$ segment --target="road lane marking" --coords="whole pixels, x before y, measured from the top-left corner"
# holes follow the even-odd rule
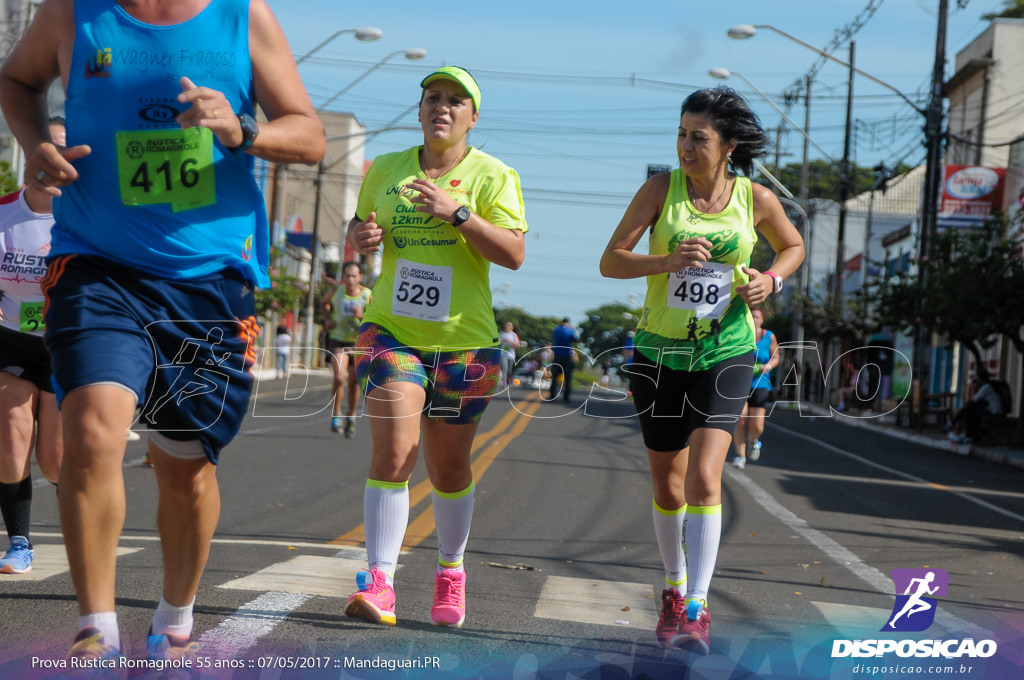
[[[726,466],[723,470],[724,475],[734,482],[744,487],[759,505],[793,531],[799,534],[824,553],[837,564],[845,568],[877,591],[890,597],[894,597],[892,581],[888,575],[862,561],[857,555],[822,532],[811,527],[807,521],[797,516],[778,501],[774,497],[745,474]],[[988,638],[992,636],[990,632],[974,624],[959,618],[940,607],[935,620],[952,630],[957,630]],[[811,440],[816,444],[827,446],[816,440]]]
[[[851,452],[836,447],[804,434],[776,424],[772,423],[771,427],[830,451],[892,475],[916,482],[922,485],[946,491],[959,498],[1015,520],[1024,523],[1024,516],[1005,509],[966,493],[961,493],[931,482],[922,478],[909,474],[869,460]]]
[[[366,568],[365,554],[361,559],[314,555],[297,555],[291,559],[272,564],[257,572],[241,577],[220,585],[219,588],[265,592],[269,591],[339,598],[346,598],[351,594],[357,573]]]
[[[324,542],[309,542],[256,539],[228,539],[215,537],[211,542],[216,545],[265,546],[272,547],[301,548],[327,550],[338,553],[338,547]],[[161,538],[157,535],[134,535],[122,534],[119,541],[159,542]],[[43,532],[33,531],[31,535],[35,538],[50,538],[62,540],[64,536],[59,532]]]
[[[267,635],[289,615],[313,596],[306,594],[275,592],[267,592],[240,607],[234,614],[223,621],[215,628],[208,630],[199,637],[199,642],[205,653],[213,651],[213,655],[238,656],[257,644],[258,640]]]
[[[533,399],[530,404],[523,409],[515,423],[510,430],[493,441],[471,464],[474,480],[478,484],[489,467],[510,442],[521,434],[529,423],[532,416],[540,407],[542,402]],[[403,550],[409,550],[417,546],[434,532],[436,527],[433,513],[432,504],[428,504],[425,510],[409,523],[403,544]],[[414,503],[409,506],[414,508]]]
[[[517,417],[521,417],[523,408],[529,409],[528,402],[534,402],[538,405],[531,412],[535,412],[541,403],[532,395],[515,404],[514,408],[505,413],[499,421],[497,425],[490,430],[476,435],[471,450],[471,456],[477,452],[485,443],[498,436],[511,426]],[[365,524],[361,524],[352,530],[329,542],[332,545],[359,546],[365,544]],[[409,508],[413,508],[429,496],[433,487],[428,477],[410,488]],[[432,507],[430,511],[432,524]],[[480,479],[475,476],[475,482]],[[474,474],[477,472],[474,466]],[[412,528],[411,522],[408,528]]]
[[[581,623],[626,627],[648,631],[656,627],[658,614],[655,608],[654,591],[652,585],[557,576],[550,576],[545,579],[534,613],[534,617]]]

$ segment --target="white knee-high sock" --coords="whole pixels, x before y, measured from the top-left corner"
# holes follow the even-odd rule
[[[475,501],[475,483],[471,482],[467,488],[461,491],[452,493],[440,492],[434,489],[432,495],[432,505],[437,530],[440,568],[450,569],[461,568],[470,531]]]
[[[408,482],[387,482],[368,479],[364,494],[364,524],[368,563],[371,569],[378,568],[387,573],[392,583],[408,524],[409,512],[409,497]]]
[[[666,584],[683,594],[687,580],[686,567],[687,562],[683,547],[683,535],[687,506],[674,510],[666,510],[660,507],[655,499],[652,503],[652,514],[655,532],[660,554],[664,565]]]
[[[720,543],[722,524],[722,505],[712,506],[688,506],[684,527],[684,538],[688,581],[685,600],[698,599],[706,601],[716,562]]]

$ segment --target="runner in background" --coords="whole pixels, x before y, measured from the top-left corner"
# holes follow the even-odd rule
[[[31,457],[33,448],[43,477],[57,485],[63,450],[61,421],[51,381],[50,355],[43,342],[43,296],[40,285],[47,271],[45,258],[50,248],[50,232],[53,224],[52,197],[32,182],[20,190],[0,199],[0,415],[0,509],[9,539],[8,549],[0,560],[0,574],[22,574],[31,572],[34,554],[30,533],[32,496]],[[64,118],[51,116],[49,130],[53,144],[62,147],[67,144]]]
[[[777,338],[773,332],[763,328],[764,312],[759,308],[753,308],[750,313],[754,324],[756,343],[756,352],[751,385],[751,391],[737,425],[733,440],[735,455],[732,464],[739,469],[744,469],[748,458],[752,462],[758,461],[761,453],[761,443],[759,439],[764,430],[766,407],[771,400],[773,388],[771,380],[771,372],[779,365],[778,346]]]
[[[519,337],[512,322],[506,322],[499,336],[500,345],[502,352],[500,386],[508,386],[515,366],[516,352],[521,346],[521,342]]]
[[[362,285],[363,277],[362,266],[357,262],[353,261],[343,264],[341,284],[328,290],[321,301],[321,307],[328,336],[328,349],[332,356],[333,383],[332,388],[334,396],[331,427],[331,431],[336,433],[342,430],[347,439],[355,434],[355,420],[358,401],[358,385],[352,361],[354,344],[357,338],[364,311],[371,301],[371,289]],[[342,419],[343,403],[347,398],[347,415]]]

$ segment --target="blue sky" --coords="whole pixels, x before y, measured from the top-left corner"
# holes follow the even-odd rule
[[[609,301],[640,305],[646,288],[643,280],[615,281],[600,277],[597,260],[632,196],[645,179],[647,164],[676,166],[675,137],[680,101],[694,89],[722,84],[707,74],[713,66],[740,72],[781,107],[781,94],[820,59],[810,50],[767,29],[744,41],[727,38],[726,30],[734,24],[770,24],[821,49],[871,5],[878,8],[855,35],[857,67],[893,85],[912,100],[926,103],[936,37],[938,0],[734,0],[722,3],[640,0],[629,3],[604,1],[431,4],[419,2],[356,3],[333,0],[268,0],[299,57],[338,30],[371,25],[384,31],[382,39],[366,43],[342,34],[299,67],[315,105],[321,104],[392,52],[423,47],[428,56],[415,62],[395,55],[327,108],[351,112],[370,130],[385,126],[418,100],[419,80],[438,65],[455,64],[472,70],[484,92],[480,120],[469,141],[517,169],[521,177],[529,225],[526,264],[516,273],[494,266],[491,275],[496,306],[519,306],[536,315],[570,316],[577,324],[585,318],[584,311]],[[853,116],[858,122],[853,155],[860,165],[924,161],[920,115],[886,89],[860,76],[856,79]],[[842,156],[847,71],[830,61],[817,72],[812,96],[810,136],[834,158]],[[946,79],[952,74],[955,55],[988,26],[979,16],[1002,8],[1000,0],[971,0],[964,10],[949,0]],[[382,133],[367,144],[367,158],[421,143],[422,135],[414,130]],[[733,76],[727,83],[746,96],[766,127],[775,128],[780,117],[745,83]],[[781,138],[782,163],[799,162],[803,139],[792,131]],[[789,110],[790,118],[803,122],[803,104]],[[398,124],[416,125],[415,113],[409,113]],[[845,42],[835,55],[846,61],[849,53]]]

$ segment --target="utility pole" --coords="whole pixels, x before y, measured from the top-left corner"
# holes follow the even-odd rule
[[[847,202],[851,193],[852,175],[850,164],[851,139],[852,135],[852,108],[855,70],[854,66],[855,50],[855,42],[851,40],[849,50],[849,71],[844,140],[844,149],[840,169],[839,194],[839,209],[837,233],[836,260],[833,281],[832,300],[834,313],[837,317],[842,318],[843,288],[842,276],[845,264],[845,230],[847,218]]]
[[[803,136],[803,144],[799,194],[799,203],[804,208],[803,222],[801,229],[805,247],[805,259],[799,270],[797,282],[797,293],[799,301],[795,307],[793,317],[793,338],[797,341],[796,358],[798,377],[802,375],[804,360],[804,340],[803,313],[806,300],[799,299],[800,295],[809,296],[809,283],[811,279],[813,261],[811,224],[809,216],[812,211],[809,201],[810,183],[809,147],[811,75],[805,75],[805,88],[804,97],[805,103],[804,130],[807,134]],[[797,393],[797,400],[800,401],[804,395]]]
[[[780,175],[781,143],[782,138],[785,128],[784,123],[780,121],[776,129],[776,135],[774,167],[774,172],[777,177]]]
[[[932,75],[930,100],[925,114],[926,166],[922,213],[918,246],[918,277],[923,291],[927,286],[927,271],[930,249],[930,240],[936,229],[941,172],[943,117],[944,119],[943,94],[948,5],[948,0],[940,0],[934,64]],[[919,323],[915,326],[913,378],[912,383],[913,411],[918,417],[921,412],[923,397],[929,392],[930,344],[928,331]]]

